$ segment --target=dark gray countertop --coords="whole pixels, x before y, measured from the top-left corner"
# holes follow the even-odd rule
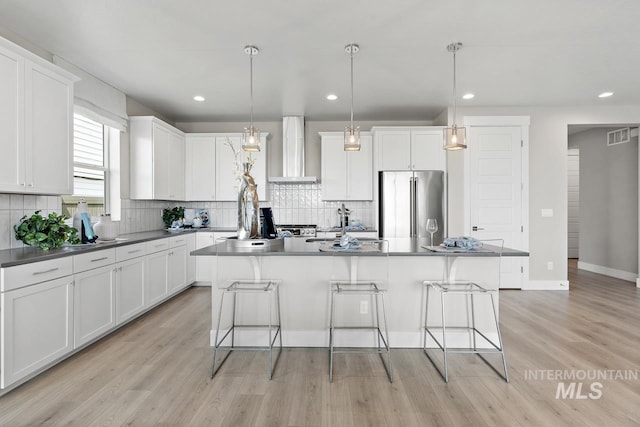
[[[158,230],[120,235],[115,241],[111,241],[87,245],[57,248],[47,251],[34,247],[27,247],[16,249],[12,249],[0,250],[0,268],[3,268],[69,256],[110,248],[129,245],[168,237],[181,235],[186,233],[203,232],[220,232],[235,231],[235,229],[229,228],[205,228],[196,229],[187,229],[177,232],[170,232],[163,230]]]
[[[257,250],[229,249],[223,244],[213,245],[191,252],[191,255],[200,256],[248,256],[331,256],[337,252],[326,252],[320,251],[320,247],[324,242],[306,242],[307,239],[299,238],[285,238],[284,249],[268,250]],[[475,251],[450,253],[436,252],[425,248],[428,244],[426,239],[404,238],[389,238],[388,252],[389,256],[458,256],[489,257],[496,256],[496,252],[490,250],[490,246],[483,250]],[[385,255],[385,252],[364,252],[356,251],[340,251],[336,253],[348,256],[378,256]],[[508,248],[504,248],[502,256],[529,256],[528,252]],[[371,242],[362,242],[366,245]]]

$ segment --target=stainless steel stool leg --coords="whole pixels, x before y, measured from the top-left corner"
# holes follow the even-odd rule
[[[445,382],[448,382],[448,375],[447,352],[446,336],[445,307],[445,301],[444,294],[442,291],[441,295],[442,315],[442,331],[443,335],[442,335],[444,368],[444,375],[443,375]]]
[[[493,293],[491,293],[491,302],[495,321],[496,325],[500,350],[502,357],[504,372],[504,378],[507,383],[509,382],[509,378],[507,369],[506,358],[500,329],[495,304]]]
[[[330,341],[329,345],[330,349],[330,364],[329,368],[330,368],[329,376],[330,384],[332,381],[333,367],[334,345],[334,327],[335,305],[335,296],[336,292],[333,288],[331,291],[331,298],[330,321]]]
[[[390,345],[388,333],[388,329],[386,315],[386,309],[384,299],[384,294],[379,294],[381,298],[383,313],[383,318],[385,330],[386,342],[386,347],[388,363],[388,366],[385,366],[390,383],[392,383],[392,371],[391,358]]]

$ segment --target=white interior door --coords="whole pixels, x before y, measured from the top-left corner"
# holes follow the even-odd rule
[[[568,184],[568,258],[579,258],[579,149],[569,149],[567,162]]]
[[[469,139],[469,224],[467,224],[470,235],[478,239],[504,239],[505,248],[523,249],[523,205],[522,194],[523,190],[522,165],[522,130],[521,126],[492,127],[471,127]],[[521,288],[523,277],[521,257],[504,257],[501,266],[501,288]]]

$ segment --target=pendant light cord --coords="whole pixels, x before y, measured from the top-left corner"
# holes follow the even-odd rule
[[[456,125],[456,53],[458,48],[456,46],[453,51],[453,126],[454,130],[457,126]]]
[[[350,118],[351,124],[351,128],[353,128],[353,119],[354,91],[353,65],[354,51],[354,47],[352,44],[350,51],[350,61],[351,75],[350,73],[351,79],[351,114]]]
[[[250,56],[250,129],[254,128],[253,127],[253,52],[251,52],[249,56]]]

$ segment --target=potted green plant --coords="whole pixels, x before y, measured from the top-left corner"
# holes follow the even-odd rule
[[[55,213],[51,213],[46,217],[42,217],[39,210],[29,217],[26,215],[22,217],[19,224],[14,225],[15,237],[30,246],[37,246],[44,250],[56,248],[67,242],[74,244],[81,243],[77,231],[74,227],[68,226],[63,222],[69,218]]]
[[[185,208],[180,206],[172,208],[167,208],[163,209],[162,217],[163,221],[167,228],[171,227],[174,221],[181,221],[184,217],[184,212]]]

